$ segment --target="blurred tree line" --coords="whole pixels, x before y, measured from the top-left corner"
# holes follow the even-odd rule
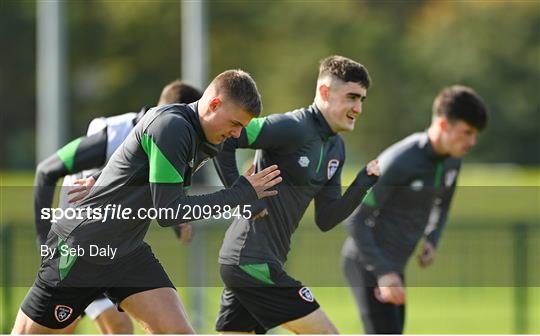
[[[459,83],[472,86],[484,97],[491,111],[490,125],[467,161],[472,162],[509,162],[531,165],[540,164],[540,3],[536,1],[370,1],[208,1],[210,56],[210,78],[227,68],[242,68],[253,75],[263,96],[264,114],[279,113],[310,104],[313,100],[319,60],[331,54],[342,54],[363,63],[369,70],[374,82],[355,132],[346,135],[349,163],[359,164],[374,156],[387,146],[410,133],[424,129],[429,125],[432,100],[443,86]],[[154,105],[164,84],[180,76],[181,52],[180,35],[181,5],[175,1],[66,1],[69,134],[73,137],[83,134],[89,121],[98,116],[137,111],[144,105]],[[0,7],[1,54],[0,97],[2,104],[0,118],[0,169],[22,168],[32,169],[35,164],[36,58],[36,1],[1,0]]]

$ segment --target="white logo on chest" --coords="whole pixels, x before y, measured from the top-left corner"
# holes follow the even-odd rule
[[[306,156],[302,156],[298,159],[298,163],[301,167],[305,168],[308,167],[308,166],[310,162],[308,157]]]
[[[423,188],[424,184],[424,182],[422,180],[418,179],[419,180],[414,180],[410,185],[410,186],[413,191],[419,191]]]

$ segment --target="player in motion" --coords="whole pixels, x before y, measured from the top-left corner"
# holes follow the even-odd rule
[[[34,209],[38,248],[46,243],[46,239],[51,227],[51,220],[42,218],[41,213],[42,209],[52,207],[56,184],[60,178],[64,178],[60,202],[63,206],[67,206],[68,197],[66,193],[74,183],[85,183],[81,187],[72,190],[93,186],[96,180],[92,175],[98,173],[136,124],[147,113],[148,107],[143,107],[138,113],[132,112],[110,117],[95,118],[89,125],[86,136],[75,139],[41,162],[37,165],[34,187]],[[118,311],[112,301],[103,296],[91,303],[84,311],[96,324],[99,330],[104,334],[133,334],[133,326],[128,316]],[[199,100],[202,94],[199,89],[179,80],[175,80],[163,87],[157,106],[179,103],[188,104]],[[187,243],[191,237],[191,227],[188,223],[173,227],[182,242]],[[73,333],[78,323],[76,319],[67,329],[61,332]],[[83,194],[79,194],[77,198],[82,198]],[[82,179],[89,177],[88,182]]]
[[[424,236],[422,252],[418,259],[422,268],[431,265],[435,258],[437,245],[446,221],[461,164],[461,158],[475,146],[478,133],[484,129],[487,123],[487,110],[481,98],[470,88],[462,86],[452,86],[442,90],[434,100],[431,124],[427,131],[413,134],[386,149],[379,157],[381,172],[379,180],[350,219],[350,237],[346,241],[342,251],[344,271],[358,305],[366,334],[398,334],[404,332],[405,308],[404,270],[408,260],[420,239]]]
[[[277,195],[277,191],[267,190],[282,181],[275,165],[255,174],[252,167],[229,188],[211,194],[186,196],[183,188],[190,185],[191,176],[201,162],[197,159],[198,150],[205,142],[216,145],[230,137],[238,137],[241,131],[263,108],[254,80],[242,70],[229,70],[218,75],[210,84],[199,101],[188,105],[183,104],[165,105],[148,111],[108,161],[91,193],[77,206],[81,208],[102,209],[112,204],[120,204],[125,209],[176,208],[178,216],[157,219],[160,226],[170,226],[193,220],[185,216],[190,207],[210,205],[212,209],[248,204],[260,198]],[[73,322],[91,302],[104,292],[125,311],[133,317],[150,333],[194,333],[187,315],[170,279],[144,240],[151,219],[134,217],[126,219],[116,217],[103,221],[99,218],[69,219],[65,218],[53,224],[46,243],[55,253],[43,259],[37,278],[21,306],[12,333],[56,333]],[[92,245],[115,250],[115,255],[90,255]],[[65,246],[83,250],[74,256],[58,253]]]
[[[288,275],[283,269],[290,247],[290,240],[310,202],[315,199],[316,224],[323,231],[329,230],[341,222],[357,207],[365,193],[375,181],[376,164],[360,171],[345,193],[341,195],[341,173],[345,158],[344,142],[338,133],[353,130],[356,121],[362,112],[362,106],[371,81],[366,68],[353,60],[340,56],[331,56],[321,61],[314,102],[311,106],[283,114],[276,114],[263,118],[253,119],[237,138],[227,140],[222,151],[215,159],[217,170],[225,185],[230,185],[239,175],[236,165],[235,152],[237,148],[260,149],[256,161],[258,171],[276,164],[280,167],[284,182],[277,187],[278,196],[260,201],[253,205],[253,213],[257,214],[252,220],[236,219],[228,229],[219,255],[220,273],[225,286],[221,299],[221,305],[216,327],[218,332],[264,332],[279,325],[295,333],[334,334],[338,331],[320,307],[308,288]]]

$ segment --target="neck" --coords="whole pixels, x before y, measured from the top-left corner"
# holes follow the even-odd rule
[[[205,114],[206,110],[202,107],[206,104],[202,104],[202,99],[197,105],[197,111],[196,111],[199,121],[200,125],[207,140],[208,139],[208,135],[206,134],[207,122],[206,124]]]
[[[315,100],[315,104],[317,108],[323,116],[326,121],[330,127],[333,133],[337,133],[340,132],[335,125],[331,122],[331,118],[329,118],[328,113],[328,111],[325,104],[316,98]]]
[[[436,127],[433,125],[431,125],[428,130],[427,134],[431,145],[436,153],[440,155],[446,155],[447,153],[444,148],[441,141],[441,130]]]

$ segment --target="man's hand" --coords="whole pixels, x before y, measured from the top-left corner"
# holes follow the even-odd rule
[[[418,255],[418,261],[420,266],[424,268],[429,266],[434,262],[436,255],[436,249],[432,243],[426,240],[424,243],[421,254]]]
[[[281,182],[282,178],[279,176],[280,172],[277,165],[273,165],[264,169],[258,173],[254,174],[255,170],[255,165],[252,165],[246,172],[244,176],[250,183],[255,190],[259,199],[263,198],[277,195],[277,190],[266,190]]]
[[[377,158],[376,159],[369,162],[366,167],[367,174],[370,175],[380,176],[380,169]]]
[[[91,189],[97,181],[91,176],[85,179],[77,179],[74,183],[74,184],[79,186],[80,187],[75,187],[69,190],[67,194],[70,195],[74,195],[67,201],[70,203],[75,203],[85,198],[89,193]]]
[[[384,303],[391,303],[397,305],[401,305],[405,303],[406,299],[405,290],[402,283],[400,276],[396,273],[392,272],[393,273],[388,273],[382,276],[378,279],[378,285],[379,287],[375,289],[376,293],[375,294],[378,300]]]
[[[180,234],[179,239],[182,244],[185,245],[189,244],[192,241],[193,237],[193,229],[191,225],[186,223],[184,223],[179,225],[180,229]]]

